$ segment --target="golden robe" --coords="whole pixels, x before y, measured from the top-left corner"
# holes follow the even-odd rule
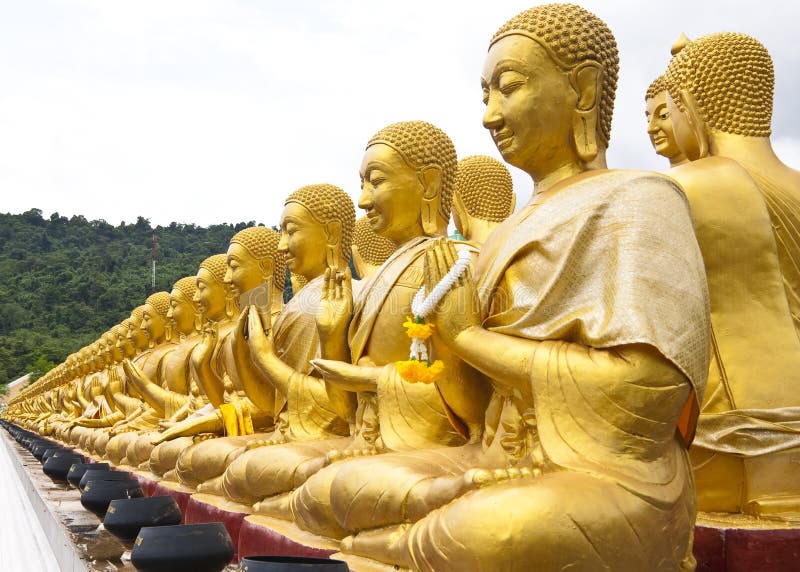
[[[272,436],[273,444],[242,453],[233,460],[223,474],[221,486],[226,497],[237,502],[253,503],[266,497],[291,490],[298,485],[299,469],[304,463],[322,456],[332,447],[327,440],[349,434],[349,424],[338,415],[328,396],[323,380],[314,376],[310,360],[319,357],[319,341],[316,323],[316,315],[321,296],[324,277],[320,276],[311,281],[285,305],[273,327],[275,351],[278,357],[296,372],[290,377],[288,395],[283,395],[276,389],[276,434]]]
[[[672,181],[653,173],[609,171],[566,181],[538,195],[494,231],[480,253],[477,270],[486,330],[532,341],[528,389],[513,390],[498,383],[487,414],[482,456],[475,468],[530,468],[538,476],[504,481],[468,492],[410,525],[403,525],[382,543],[358,542],[362,534],[343,544],[345,550],[419,570],[482,570],[521,569],[554,570],[677,570],[688,553],[694,521],[694,490],[684,437],[678,431],[679,420],[687,418],[683,432],[689,440],[694,416],[705,386],[708,363],[708,299],[703,263],[694,235],[685,196]]]

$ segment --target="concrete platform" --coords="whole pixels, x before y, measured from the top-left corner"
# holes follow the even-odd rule
[[[0,505],[4,512],[0,542],[4,548],[0,552],[0,569],[9,571],[24,570],[75,572],[107,572],[114,571],[135,572],[134,567],[122,557],[128,549],[103,528],[99,519],[81,506],[79,492],[65,484],[56,484],[42,472],[41,465],[29,452],[14,441],[6,431],[0,430],[0,459],[5,468],[0,470],[6,478],[9,470],[13,471],[15,483],[3,483]],[[9,499],[13,485],[23,492],[27,507],[18,499]],[[6,547],[6,541],[14,540],[14,546]]]

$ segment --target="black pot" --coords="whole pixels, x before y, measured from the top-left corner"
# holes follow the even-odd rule
[[[135,542],[131,555],[131,560],[138,572],[221,572],[234,556],[234,548],[230,536],[221,522],[199,524],[142,528]]]
[[[111,481],[92,479],[85,487],[81,495],[81,503],[85,508],[99,517],[103,519],[108,509],[111,501],[119,499],[139,498],[144,496],[143,492],[139,484],[135,479],[131,479],[124,481],[115,480]]]
[[[43,472],[53,480],[62,481],[66,481],[68,472],[73,464],[83,462],[84,458],[80,455],[72,454],[61,454],[57,453],[49,458],[43,465]]]
[[[51,443],[47,443],[45,444],[38,444],[31,449],[31,452],[34,457],[41,462],[43,462],[43,457],[48,450],[57,450],[62,448],[55,446]]]
[[[87,470],[93,470],[109,472],[111,466],[107,463],[96,463],[74,462],[67,475],[67,481],[75,487],[78,487],[81,479]]]
[[[113,480],[121,481],[126,480],[133,479],[131,473],[126,471],[114,471],[99,469],[97,470],[90,468],[85,471],[79,482],[79,489],[83,490],[86,485],[89,481],[94,479]]]
[[[330,559],[303,557],[281,556],[248,556],[240,561],[239,568],[240,572],[335,572],[349,572],[349,566],[343,561]]]
[[[104,527],[115,536],[126,541],[134,541],[142,527],[153,527],[178,525],[181,521],[181,512],[176,502],[171,495],[153,497],[116,500],[111,501],[104,520]]]
[[[63,446],[57,445],[59,446],[52,446],[47,448],[42,456],[42,462],[44,462],[57,453],[70,451],[62,447]]]

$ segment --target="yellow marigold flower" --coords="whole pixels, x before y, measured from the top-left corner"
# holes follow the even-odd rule
[[[409,338],[418,338],[422,340],[426,340],[432,335],[435,330],[434,324],[418,323],[413,316],[407,316],[407,318],[403,325],[406,329]]]
[[[424,383],[429,384],[438,381],[442,376],[445,368],[442,360],[437,360],[432,363],[418,360],[408,360],[395,362],[399,375],[406,381],[410,383]]]

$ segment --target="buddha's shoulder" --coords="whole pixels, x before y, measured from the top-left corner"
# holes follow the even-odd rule
[[[579,185],[581,194],[597,208],[606,208],[602,205],[620,202],[637,202],[648,201],[656,199],[685,201],[685,195],[681,186],[675,179],[665,174],[653,171],[621,169],[609,169],[597,173],[592,177],[583,180]]]

